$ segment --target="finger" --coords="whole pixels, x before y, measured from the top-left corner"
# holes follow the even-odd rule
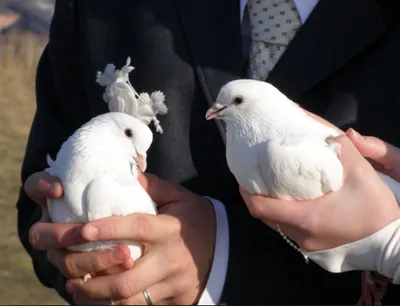
[[[345,134],[334,138],[334,142],[340,144],[341,147],[340,152],[340,159],[342,163],[344,168],[357,168],[360,162],[365,162],[365,160],[359,151],[355,146],[352,141],[348,138],[346,134]]]
[[[288,200],[284,200],[258,195],[251,195],[240,186],[240,192],[244,201],[248,208],[251,215],[256,218],[261,220],[268,225],[276,229],[275,224],[287,224],[291,225],[299,223],[302,217],[306,212],[307,206],[305,201],[300,203],[297,201]]]
[[[176,291],[173,285],[167,282],[161,282],[154,285],[147,289],[146,288],[147,295],[152,303],[152,304],[157,305],[171,305],[173,304],[167,301],[174,296]],[[145,297],[144,291],[137,294],[133,297],[125,300],[112,300],[113,305],[147,305],[149,304]]]
[[[177,221],[170,217],[165,215],[155,215],[140,213],[137,213],[126,216],[114,216],[100,219],[84,225],[82,229],[82,235],[86,240],[91,241],[127,240],[133,240],[152,243],[151,242],[159,241],[171,234],[176,229]]]
[[[160,265],[154,266],[155,258],[155,254],[151,252],[137,261],[133,269],[121,273],[116,275],[100,276],[90,279],[88,282],[84,283],[82,279],[74,279],[67,282],[67,290],[72,294],[81,294],[91,299],[109,299],[118,300],[131,298],[146,289],[164,279],[168,275],[170,267],[166,265]]]
[[[182,189],[179,185],[168,182],[156,176],[151,174],[147,174],[139,173],[138,179],[140,183],[153,200],[159,207],[168,204],[172,202],[177,202],[182,196]]]
[[[340,129],[328,121],[321,117],[304,109],[303,109],[306,113],[308,116],[321,123],[327,126],[336,130],[341,134],[344,134],[344,132]]]
[[[128,259],[123,263],[114,267],[109,268],[105,270],[91,274],[92,277],[101,276],[111,275],[123,272],[128,270],[132,268],[134,264],[134,262],[132,259]]]
[[[42,206],[45,206],[45,198],[59,198],[63,196],[63,191],[62,186],[59,180],[51,176],[45,171],[35,173],[28,177],[24,184],[24,189],[27,195],[34,201]]]
[[[63,249],[49,250],[47,253],[49,261],[54,265],[62,272],[64,276],[70,279],[82,277],[88,274],[91,274],[102,271],[121,264],[130,257],[130,252],[127,246],[122,245],[120,246],[116,246],[113,250],[82,252],[69,252]]]
[[[64,248],[70,246],[81,244],[85,242],[80,233],[81,231],[82,224],[64,223],[52,223],[38,222],[32,226],[29,232],[29,241],[33,248],[40,250],[44,250],[60,248]]]
[[[364,157],[368,158],[382,166],[381,170],[396,179],[400,179],[400,167],[396,172],[396,169],[400,163],[400,149],[378,138],[370,136],[363,136],[354,130],[352,128],[345,132],[349,139],[353,142],[355,146],[360,152]]]

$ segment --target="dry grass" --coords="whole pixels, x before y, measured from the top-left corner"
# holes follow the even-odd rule
[[[27,34],[21,34],[16,36],[0,37],[0,166],[0,222],[2,229],[0,233],[0,304],[30,304],[43,305],[66,304],[54,291],[43,287],[36,278],[32,269],[30,259],[18,240],[16,225],[16,210],[15,205],[20,184],[20,170],[29,131],[35,108],[34,82],[37,62],[45,42],[45,38]]]

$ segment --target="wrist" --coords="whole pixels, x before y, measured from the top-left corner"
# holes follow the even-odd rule
[[[397,219],[373,234],[360,240],[327,250],[311,252],[306,252],[307,256],[326,270],[333,273],[338,273],[355,270],[360,271],[375,271],[393,280],[395,284],[400,283],[400,219]]]

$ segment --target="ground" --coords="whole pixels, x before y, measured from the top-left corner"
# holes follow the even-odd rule
[[[0,234],[0,304],[25,304],[48,305],[52,304],[67,305],[53,290],[43,287],[34,275],[30,259],[18,240],[16,224],[16,209],[15,205],[20,184],[20,170],[30,126],[36,107],[35,103],[34,82],[37,62],[45,41],[30,34],[13,37],[6,44],[4,41],[0,42],[0,155],[0,224],[2,228]]]

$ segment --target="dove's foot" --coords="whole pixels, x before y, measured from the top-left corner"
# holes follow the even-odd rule
[[[90,279],[92,278],[90,274],[87,274],[83,277],[83,281],[86,282]]]
[[[341,144],[338,143],[334,141],[335,137],[334,136],[330,136],[326,138],[326,142],[329,146],[329,147],[333,149],[340,158],[341,152]]]

